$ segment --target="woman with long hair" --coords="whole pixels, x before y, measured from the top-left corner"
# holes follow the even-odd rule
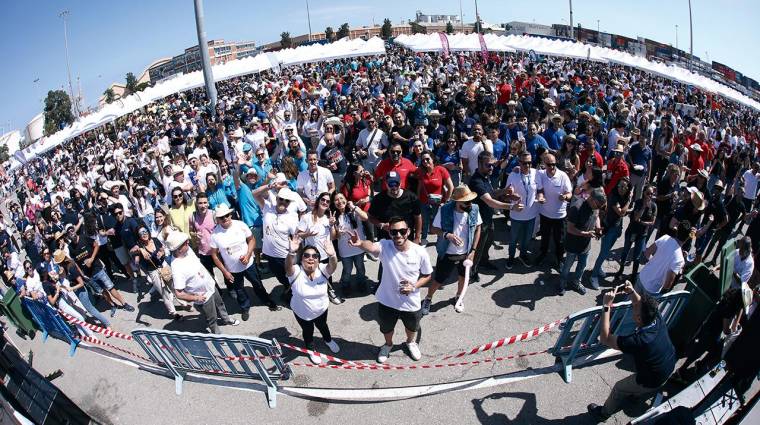
[[[454,188],[453,183],[446,168],[434,162],[434,158],[431,152],[426,151],[421,154],[421,165],[417,170],[417,195],[422,207],[422,212],[423,224],[421,237],[425,245],[431,223],[437,212],[439,207],[447,202],[452,193]]]
[[[332,242],[337,236],[337,231],[335,227],[335,219],[331,210],[330,211],[331,197],[330,192],[322,192],[316,199],[312,211],[302,216],[297,227],[297,234],[303,239],[305,244],[315,246],[319,251],[320,257],[327,261],[327,254],[323,247],[327,244],[332,244]],[[336,295],[334,289],[330,288],[328,292],[332,303],[339,304],[344,301]]]
[[[456,187],[461,183],[461,173],[462,165],[459,148],[456,137],[454,135],[450,135],[442,146],[439,147],[436,153],[437,162],[448,170],[453,185]]]
[[[564,137],[562,145],[557,154],[557,166],[559,169],[567,174],[571,181],[574,181],[577,174],[580,169],[580,161],[577,148],[578,144],[577,140],[574,135],[569,134]]]
[[[173,320],[179,320],[183,317],[177,313],[174,304],[175,297],[173,288],[169,287],[163,280],[161,276],[161,269],[164,265],[166,256],[163,243],[157,237],[152,237],[149,230],[142,224],[137,230],[137,244],[131,249],[130,254],[133,256],[134,262],[138,264],[145,274],[148,281],[156,292],[160,295],[169,314]]]
[[[352,292],[351,283],[352,269],[356,268],[356,274],[362,288],[368,289],[365,270],[364,258],[364,251],[349,244],[349,240],[355,232],[362,241],[366,239],[363,225],[369,218],[367,212],[360,208],[355,204],[347,199],[343,193],[333,192],[331,199],[331,207],[335,221],[336,230],[338,235],[338,252],[342,267],[340,282],[341,289],[344,295],[348,295]]]
[[[171,194],[172,204],[169,213],[175,226],[182,232],[190,236],[190,232],[189,225],[191,216],[195,213],[195,206],[194,202],[188,202],[186,197],[181,188],[176,187],[172,189]]]
[[[593,268],[591,278],[591,285],[593,289],[599,289],[599,281],[605,277],[605,273],[602,269],[602,265],[607,258],[615,243],[622,233],[623,218],[628,214],[628,207],[632,196],[630,179],[626,176],[620,178],[616,186],[608,195],[606,212],[602,224],[604,235],[601,240],[600,250]]]

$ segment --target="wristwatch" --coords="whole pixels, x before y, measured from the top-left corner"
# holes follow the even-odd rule
[[[610,307],[608,306],[604,306],[603,308],[603,312],[608,312],[610,311]]]

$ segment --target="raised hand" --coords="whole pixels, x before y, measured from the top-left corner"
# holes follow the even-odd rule
[[[300,247],[302,240],[301,236],[298,234],[296,234],[291,237],[290,242],[290,250],[294,252],[298,250]]]

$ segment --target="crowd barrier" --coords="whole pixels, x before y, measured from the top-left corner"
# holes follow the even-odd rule
[[[190,373],[212,375],[222,375],[229,378],[252,379],[259,379],[267,385],[267,399],[270,407],[275,407],[277,388],[275,381],[289,379],[291,372],[290,367],[282,361],[281,348],[275,339],[269,340],[253,337],[205,334],[149,329],[141,329],[132,331],[132,337],[144,350],[152,362],[165,367],[174,375],[176,394],[181,394],[185,374]]]
[[[74,356],[79,341],[69,325],[63,319],[54,308],[47,303],[27,298],[23,298],[22,303],[25,308],[29,311],[40,329],[42,333],[43,341],[46,341],[49,335],[64,341],[70,344],[69,356]]]
[[[603,351],[608,348],[598,341],[601,328],[602,306],[596,306],[570,315],[560,327],[561,332],[551,352],[563,366],[561,373],[564,380],[568,383],[572,380],[572,364],[578,356],[589,355]],[[659,298],[659,309],[662,317],[669,328],[677,320],[683,307],[689,299],[690,293],[686,291],[674,291]],[[630,301],[614,304],[611,314],[610,323],[611,334],[619,335],[631,333],[636,328],[632,315],[632,305]]]
[[[36,325],[31,315],[23,308],[21,298],[13,288],[8,288],[0,301],[0,314],[6,317],[16,328],[18,334],[25,338],[34,338],[35,334],[39,329]]]

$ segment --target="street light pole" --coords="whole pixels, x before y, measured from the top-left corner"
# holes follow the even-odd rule
[[[463,13],[462,4],[462,0],[459,0],[460,12],[460,22],[461,32],[464,33],[464,28]]]
[[[676,23],[675,28],[675,37],[676,35],[675,42],[675,46],[677,50],[678,48],[678,26]]]
[[[310,20],[310,16],[309,1],[307,0],[306,1],[307,17],[309,33],[308,38],[309,43],[311,40],[312,33],[312,29]]]
[[[597,19],[597,32],[600,33],[600,21],[601,20]]]
[[[68,79],[69,91],[70,98],[72,102],[73,111],[76,116],[79,117],[79,113],[78,102],[75,100],[71,76],[71,71],[69,57],[68,43],[67,18],[69,14],[69,10],[65,10],[59,13],[59,17],[62,18],[64,25],[64,35],[65,51],[67,70]]]
[[[688,0],[689,12],[689,18],[690,40],[690,54],[689,67],[690,71],[692,69],[693,55],[693,36],[692,15],[691,0]]]
[[[573,21],[572,0],[569,0],[569,4],[570,14],[569,16],[570,20],[570,38],[575,39],[574,33],[573,22]]]
[[[475,28],[477,33],[480,34],[482,29],[481,27],[479,14],[478,11],[478,7],[477,0],[474,1],[475,5],[475,9],[476,19]]]
[[[215,118],[217,99],[217,94],[209,57],[208,46],[204,24],[204,16],[202,0],[194,0],[195,13],[198,42],[202,60],[204,78],[207,96],[210,102],[211,116]]]

